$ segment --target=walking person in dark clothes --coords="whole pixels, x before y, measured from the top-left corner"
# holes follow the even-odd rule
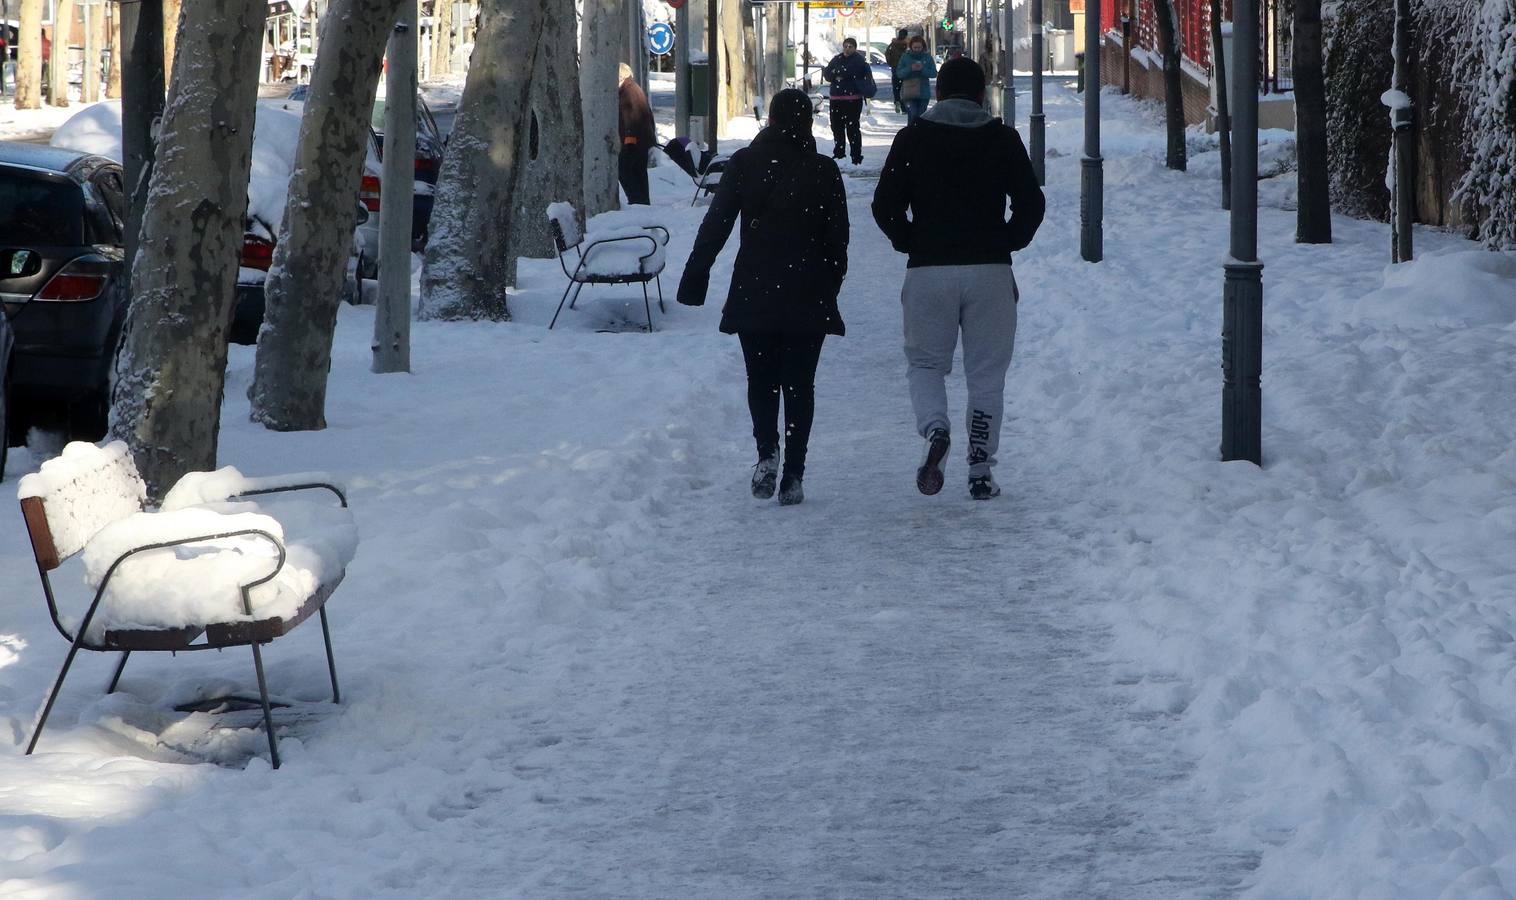
[[[834,140],[833,159],[844,159],[847,144],[851,146],[851,159],[854,164],[861,163],[863,154],[860,120],[864,100],[874,96],[877,91],[871,69],[863,55],[857,53],[857,41],[850,37],[844,40],[842,53],[834,57],[821,73],[824,80],[830,84],[829,100],[830,122]]]
[[[901,78],[896,71],[901,59],[909,48],[909,34],[906,28],[899,28],[897,32],[895,39],[890,42],[886,49],[884,54],[887,64],[891,71],[892,90],[895,112],[900,113],[904,111],[901,95]]]
[[[627,197],[629,204],[651,205],[648,174],[649,152],[657,141],[652,109],[645,93],[632,76],[630,67],[621,63],[620,70],[621,80],[618,93],[619,131],[622,143],[618,159],[618,180]]]
[[[937,104],[895,136],[871,205],[875,220],[896,250],[910,255],[901,295],[908,384],[918,432],[927,441],[925,458],[917,471],[917,487],[924,494],[936,494],[943,485],[942,465],[951,443],[945,384],[961,329],[968,398],[966,417],[969,494],[975,499],[991,499],[1001,492],[993,477],[1002,423],[1005,378],[1013,353],[1019,295],[1010,256],[1030,243],[1044,216],[1045,201],[1018,133],[984,111],[985,77],[979,65],[964,57],[945,62],[936,78]],[[1005,219],[1006,197],[1011,201],[1011,219]]]
[[[678,302],[695,307],[704,304],[712,265],[741,214],[740,243],[719,330],[739,335],[748,377],[748,400],[758,455],[751,482],[752,495],[763,500],[774,496],[777,479],[779,503],[792,506],[803,501],[802,483],[814,409],[814,380],[824,337],[845,334],[836,299],[846,273],[849,224],[843,183],[836,163],[817,153],[809,97],[802,91],[787,88],[772,99],[768,123],[749,146],[732,154],[697,237],[678,289]],[[782,397],[784,418],[782,479],[778,422]]]

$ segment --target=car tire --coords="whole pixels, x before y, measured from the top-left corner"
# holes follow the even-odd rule
[[[108,429],[110,402],[110,385],[106,384],[98,388],[92,393],[70,405],[68,416],[68,431],[70,440],[98,442],[106,436]]]

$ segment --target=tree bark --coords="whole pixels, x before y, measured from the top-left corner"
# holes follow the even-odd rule
[[[584,19],[581,35],[579,78],[583,112],[584,136],[583,176],[584,186],[583,212],[586,218],[619,207],[618,161],[620,148],[617,92],[619,81],[617,69],[623,30],[620,26],[620,0],[584,0]]]
[[[752,97],[747,56],[747,37],[744,22],[743,3],[736,0],[727,0],[720,5],[719,16],[720,41],[719,52],[721,64],[719,69],[722,117],[722,124],[737,118],[752,114]]]
[[[537,66],[546,9],[539,0],[485,0],[480,10],[474,48],[461,101],[439,179],[423,273],[420,318],[508,320],[507,289],[513,280],[514,259],[508,259],[510,223],[514,215],[513,194],[529,149],[531,80]]]
[[[172,74],[176,68],[175,54],[180,26],[183,0],[161,0],[162,4],[164,59],[167,70]],[[263,24],[260,22],[257,30],[260,57],[262,52],[261,41]]]
[[[451,73],[451,58],[453,50],[452,34],[453,22],[453,0],[435,0],[433,16],[433,39],[431,59],[431,73],[434,78]]]
[[[70,55],[68,46],[74,9],[73,0],[56,0],[55,8],[53,36],[49,66],[49,105],[61,108],[69,106],[69,84],[68,80]]]
[[[82,88],[82,100],[86,103],[92,103],[101,99],[100,92],[101,81],[100,76],[101,46],[103,42],[104,8],[98,5],[84,5],[86,30]]]
[[[403,0],[333,0],[321,20],[318,56],[302,118],[300,137],[287,202],[265,288],[265,314],[257,345],[254,380],[249,392],[252,420],[279,431],[324,429],[324,407],[332,341],[356,216],[355,199],[364,163],[371,99],[376,92],[385,45]]]
[[[1330,188],[1327,157],[1326,101],[1322,46],[1321,0],[1296,0],[1293,27],[1292,73],[1295,97],[1298,196],[1296,241],[1300,243],[1328,243],[1332,241],[1331,226]]]
[[[1183,106],[1182,81],[1177,13],[1171,0],[1153,0],[1159,35],[1160,50],[1163,62],[1167,134],[1166,167],[1180,171],[1186,170],[1187,158],[1185,134],[1186,128]]]
[[[118,99],[122,96],[121,31],[121,18],[119,6],[112,6],[111,13],[110,26],[108,30],[108,45],[109,61],[107,78],[105,88],[105,97]]]
[[[184,57],[178,61],[159,130],[157,156],[143,222],[142,241],[132,269],[132,304],[117,365],[110,433],[128,444],[153,498],[160,497],[183,473],[215,467],[230,320],[247,204],[261,31],[267,8],[266,0],[197,0],[185,9]]]
[[[19,12],[19,27],[17,57],[15,109],[36,109],[41,107],[42,67],[41,45],[43,0],[21,0]]]
[[[578,42],[574,0],[536,0],[546,11],[531,87],[531,115],[525,164],[518,169],[516,189],[512,193],[514,215],[507,235],[506,248],[509,278],[514,283],[517,258],[552,256],[555,252],[553,235],[545,211],[551,202],[565,201],[579,205],[586,192],[583,168],[570,162],[586,158],[577,55]]]

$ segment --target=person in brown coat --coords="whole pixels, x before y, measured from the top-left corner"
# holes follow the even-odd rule
[[[621,139],[618,167],[618,180],[630,204],[650,205],[648,173],[649,152],[657,141],[652,109],[646,94],[631,75],[630,67],[622,63],[620,70],[621,80],[618,91],[619,131]]]

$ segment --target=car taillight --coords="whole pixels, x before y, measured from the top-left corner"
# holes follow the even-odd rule
[[[378,176],[367,174],[362,176],[359,194],[359,201],[371,212],[378,212],[380,208],[380,180]]]
[[[255,235],[246,234],[244,240],[241,262],[242,267],[258,269],[268,271],[271,266],[274,247],[274,242]]]
[[[40,301],[69,302],[90,301],[100,296],[109,280],[110,272],[104,259],[85,257],[71,262],[53,276],[32,299]]]

